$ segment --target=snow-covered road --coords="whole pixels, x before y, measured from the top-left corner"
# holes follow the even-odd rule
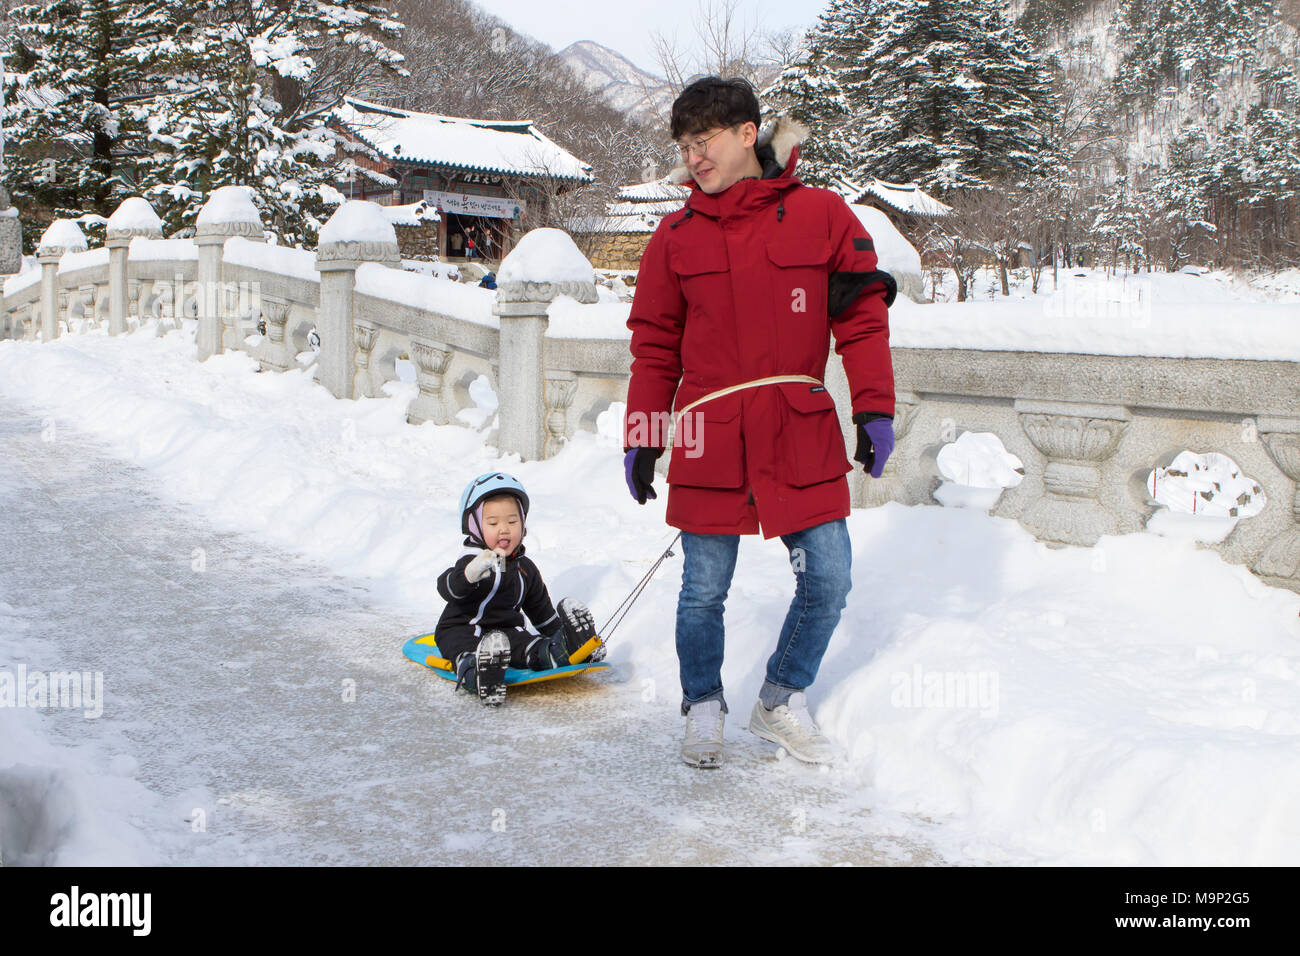
[[[727,767],[715,772],[696,771],[679,763],[676,701],[646,699],[644,684],[619,663],[603,675],[515,690],[501,710],[485,708],[400,655],[401,638],[432,623],[380,598],[365,585],[241,534],[216,530],[198,515],[151,492],[154,474],[110,457],[100,443],[0,396],[0,670],[103,672],[103,716],[89,719],[80,709],[0,708],[0,844],[8,862],[217,864],[644,863],[925,863],[943,859],[925,840],[926,820],[873,810],[869,793],[848,769],[825,772],[774,759],[771,747],[745,732],[748,700],[733,701]]]

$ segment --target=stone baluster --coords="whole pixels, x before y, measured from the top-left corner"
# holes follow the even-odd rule
[[[1296,483],[1291,504],[1293,525],[1270,540],[1254,563],[1253,570],[1271,584],[1277,585],[1300,591],[1300,418],[1260,417],[1257,427],[1262,441],[1270,457],[1287,478]]]
[[[265,242],[264,229],[258,212],[251,199],[250,190],[242,186],[223,186],[214,191],[197,217],[195,243],[198,248],[197,282],[198,286],[198,328],[196,336],[197,356],[200,361],[225,350],[241,348],[243,338],[238,327],[238,317],[227,313],[223,284],[222,261],[225,241],[236,236],[257,242]],[[182,290],[178,289],[174,297],[178,326],[184,311]]]
[[[319,236],[316,267],[321,275],[317,327],[320,343],[318,380],[337,398],[355,397],[357,332],[354,316],[356,271],[364,263],[376,263],[400,269],[400,258],[395,232],[387,213],[375,203],[359,200],[348,200],[343,203],[322,229]]]
[[[544,390],[546,415],[544,422],[546,430],[543,446],[543,457],[548,458],[557,454],[563,445],[568,433],[568,410],[571,406],[577,391],[578,382],[575,373],[551,370],[546,373]]]
[[[128,256],[131,240],[138,236],[157,239],[162,237],[162,222],[148,202],[140,197],[131,197],[124,200],[109,219],[106,228],[106,246],[109,251],[109,335],[116,335],[125,332],[129,301],[134,300],[138,316],[138,283],[128,279]]]
[[[52,222],[38,242],[37,259],[42,271],[41,282],[41,329],[42,341],[50,342],[59,336],[59,320],[66,314],[66,294],[62,295],[57,287],[57,269],[62,256],[67,252],[87,250],[87,242],[78,225],[71,220],[59,219]]]
[[[354,318],[355,364],[355,371],[353,393],[353,397],[373,397],[369,379],[369,362],[376,342],[378,330],[373,323]]]
[[[261,296],[261,313],[265,326],[266,344],[258,353],[259,368],[263,371],[285,371],[293,365],[292,356],[286,342],[286,328],[290,307],[287,301],[267,296]]]
[[[1044,494],[1021,515],[1020,522],[1041,540],[1052,544],[1093,545],[1101,535],[1118,533],[1118,518],[1103,506],[1099,498],[1101,483],[1100,466],[1114,455],[1131,419],[1126,409],[1116,406],[1095,406],[1063,402],[1016,400],[1014,405],[1025,433],[1035,447],[1047,460],[1042,478]]]
[[[428,421],[441,425],[450,421],[444,394],[444,377],[454,353],[450,346],[443,343],[411,337],[410,354],[416,365],[419,392],[408,411],[408,423],[419,424]]]

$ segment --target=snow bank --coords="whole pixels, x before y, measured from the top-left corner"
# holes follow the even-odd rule
[[[75,222],[65,219],[55,219],[44,232],[37,243],[37,247],[61,247],[67,250],[84,250],[88,248],[88,243],[80,228]]]
[[[338,242],[374,242],[389,243],[396,247],[397,241],[393,224],[387,212],[378,204],[362,200],[346,200],[333,214],[318,234],[318,246]]]
[[[1300,595],[1272,587],[1194,544],[1145,533],[1103,538],[1094,548],[1049,549],[1012,521],[972,511],[888,504],[850,516],[855,586],[810,695],[812,711],[845,754],[826,780],[828,800],[845,791],[880,813],[908,814],[918,843],[937,846],[951,863],[1270,865],[1293,863],[1300,855],[1294,794],[1300,791]],[[258,375],[256,360],[239,352],[195,362],[193,327],[155,339],[152,321],[133,334],[68,336],[47,344],[0,341],[0,389],[107,442],[114,453],[152,471],[158,493],[185,501],[220,529],[237,531],[369,581],[374,597],[439,614],[435,577],[461,553],[457,499],[469,477],[502,468],[521,478],[532,500],[527,542],[554,594],[580,597],[603,623],[673,538],[663,521],[666,495],[639,507],[628,499],[619,440],[622,408],[614,405],[598,418],[599,434],[579,432],[554,459],[527,463],[485,445],[485,435],[459,425],[405,424],[415,384],[389,383],[384,398],[336,401],[305,371]],[[655,714],[644,747],[669,770],[681,728],[672,620],[680,579],[679,548],[620,627],[609,654],[617,677],[591,689],[628,713]],[[723,676],[732,713],[743,713],[757,693],[792,591],[788,554],[779,540],[744,539],[726,613],[728,644]],[[747,760],[772,749],[746,735],[742,720],[728,723],[727,742]],[[811,772],[788,761],[745,771],[771,773],[776,793],[784,775]],[[0,752],[30,754],[37,744],[0,734]],[[544,713],[522,710],[514,718],[540,721],[529,733],[546,730]],[[100,770],[86,785],[122,792]]]
[[[240,185],[227,185],[214,190],[200,211],[196,219],[196,226],[226,223],[250,223],[262,226],[261,217],[252,199],[252,188]]]
[[[506,282],[594,282],[594,269],[565,230],[553,228],[537,228],[526,233],[501,263],[497,277],[498,284]]]
[[[109,231],[116,229],[125,230],[162,231],[162,221],[148,201],[141,197],[130,197],[122,201],[117,209],[108,219],[106,227]]]

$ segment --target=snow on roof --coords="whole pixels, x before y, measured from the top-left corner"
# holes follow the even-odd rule
[[[566,151],[545,136],[529,121],[506,121],[462,118],[390,108],[348,97],[332,114],[351,133],[389,159],[524,177],[545,177],[580,182],[594,182],[591,166]]]
[[[661,215],[627,215],[587,217],[576,217],[570,221],[570,228],[575,232],[583,234],[604,233],[653,233],[659,223]]]
[[[88,248],[88,244],[84,234],[74,221],[67,219],[55,219],[43,233],[37,244],[38,248],[43,247],[58,247],[67,250],[84,250]]]
[[[261,219],[257,209],[252,200],[252,188],[244,185],[226,185],[214,190],[204,204],[196,219],[196,226],[220,223],[248,222],[261,226]]]
[[[619,201],[632,203],[657,202],[676,200],[679,207],[690,194],[690,187],[673,183],[665,176],[657,180],[621,187],[616,195]]]
[[[874,178],[865,187],[844,178],[838,181],[838,190],[849,203],[861,203],[869,197],[874,197],[897,211],[922,216],[940,216],[949,214],[951,208],[926,193],[915,183],[897,184]]]
[[[394,226],[417,226],[424,222],[436,222],[440,219],[435,206],[424,200],[412,204],[382,207],[389,216]]]
[[[535,228],[524,235],[501,263],[497,276],[498,284],[509,282],[558,282],[563,281],[594,282],[594,274],[591,264],[578,248],[569,234],[559,228]]]
[[[626,216],[641,216],[648,215],[662,217],[683,208],[684,202],[675,200],[656,202],[619,202],[607,204],[606,214],[613,217]]]
[[[397,240],[392,221],[383,207],[376,203],[363,200],[347,200],[334,212],[318,234],[318,246],[339,242],[382,242],[397,246]]]

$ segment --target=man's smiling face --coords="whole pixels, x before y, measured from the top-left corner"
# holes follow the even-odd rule
[[[722,192],[743,177],[761,175],[761,169],[753,149],[757,136],[757,128],[752,121],[729,127],[714,127],[695,134],[684,136],[678,143],[679,148],[704,141],[703,150],[691,149],[684,159],[688,170],[702,191],[711,194]]]

